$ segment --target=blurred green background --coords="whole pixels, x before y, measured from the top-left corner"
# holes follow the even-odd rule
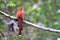
[[[60,29],[60,13],[59,15],[60,11],[60,0],[0,0],[0,11],[3,11],[12,16],[15,16],[16,13],[18,8],[21,7],[25,7],[25,12],[24,10],[25,16],[25,20],[26,20],[33,23],[33,24],[37,24],[37,25],[51,28],[56,29]],[[60,37],[60,34],[59,33],[55,33],[42,30],[28,25],[24,24],[23,27],[24,25],[23,30],[22,40],[58,40],[56,39]],[[0,14],[0,29],[2,29],[2,30],[5,34],[6,29],[5,25],[3,21],[4,20],[4,16]],[[18,38],[18,36],[12,35],[12,39],[15,40],[19,39]],[[16,36],[17,39],[15,39]]]

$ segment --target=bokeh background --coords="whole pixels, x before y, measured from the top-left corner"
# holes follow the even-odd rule
[[[16,14],[18,8],[20,8],[20,7],[25,7],[25,9],[24,9],[25,11],[24,11],[25,17],[24,20],[31,22],[34,24],[38,25],[42,27],[44,26],[44,27],[53,28],[53,29],[60,29],[60,0],[0,0],[0,11],[2,11],[12,16],[15,17],[15,14]],[[60,38],[60,33],[53,33],[53,32],[45,31],[35,27],[28,25],[27,24],[23,23],[23,33],[22,33],[22,37],[21,40],[57,40],[58,38]],[[5,37],[2,37],[2,35],[0,35],[0,40],[6,40],[9,39],[9,40],[19,40],[19,37],[17,36],[18,35],[12,32],[12,34],[8,34],[7,28],[8,29],[8,26],[6,25],[6,21],[8,23],[10,21],[10,19],[4,16],[5,16],[0,14],[0,31],[2,31],[3,32],[3,34],[6,34]],[[14,22],[17,24],[17,21]],[[14,26],[15,27],[15,26]],[[18,32],[18,31],[17,31]],[[11,32],[10,32],[11,33]],[[8,35],[7,34],[8,34]]]

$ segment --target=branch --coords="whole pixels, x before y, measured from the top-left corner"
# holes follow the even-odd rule
[[[52,29],[53,28],[48,28],[41,26],[39,26],[30,22],[23,20],[23,22],[34,27],[47,31],[58,33],[60,33],[60,30]],[[14,18],[4,12],[0,11],[0,15],[1,14],[11,19],[16,20],[18,19],[16,18]]]
[[[4,37],[4,33],[0,30],[1,35]]]

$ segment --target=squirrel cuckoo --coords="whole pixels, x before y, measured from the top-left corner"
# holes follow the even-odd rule
[[[18,9],[18,10],[16,14],[16,18],[18,19],[18,23],[19,31],[19,35],[21,35],[22,31],[22,26],[23,28],[22,22],[23,24],[24,15],[23,8],[22,8]]]

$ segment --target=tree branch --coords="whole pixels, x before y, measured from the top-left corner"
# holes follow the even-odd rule
[[[41,26],[39,26],[30,22],[24,20],[23,22],[34,27],[47,31],[53,32],[56,33],[60,33],[60,30],[52,29],[53,28],[48,28]],[[0,15],[1,14],[11,19],[16,20],[18,19],[16,18],[14,18],[4,12],[0,11]]]
[[[1,35],[4,37],[4,33],[0,30]]]

